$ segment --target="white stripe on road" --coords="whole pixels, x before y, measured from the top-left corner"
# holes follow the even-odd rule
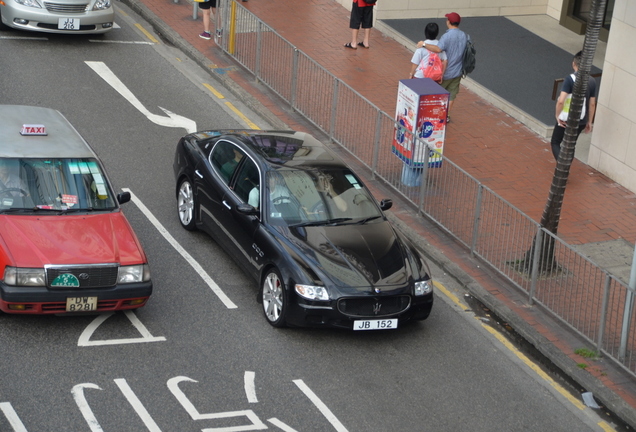
[[[147,428],[151,432],[161,432],[161,430],[152,418],[146,409],[138,398],[132,390],[125,379],[114,379],[115,382],[128,401],[134,409]]]
[[[8,402],[2,402],[0,405],[0,409],[4,414],[7,419],[8,419],[9,423],[15,432],[27,432],[27,430],[10,403]]]
[[[329,409],[318,397],[301,379],[293,381],[299,388],[311,401],[319,410],[328,421],[333,425],[337,432],[349,432],[344,426]]]
[[[257,403],[258,401],[255,390],[255,372],[251,371],[245,371],[244,378],[244,382],[245,392],[249,403]]]
[[[131,199],[155,227],[177,252],[179,252],[182,256],[207,284],[210,288],[224,304],[229,309],[236,309],[237,307],[227,296],[201,266],[172,236],[154,216],[149,210],[130,190],[124,187],[124,191],[130,192],[131,196]]]

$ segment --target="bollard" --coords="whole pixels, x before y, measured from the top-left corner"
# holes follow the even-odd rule
[[[193,14],[192,16],[193,20],[197,20],[198,18],[198,4],[195,0],[193,3]],[[179,0],[175,0],[177,1]]]

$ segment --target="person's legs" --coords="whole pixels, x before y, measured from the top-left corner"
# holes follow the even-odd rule
[[[561,144],[564,138],[565,134],[566,128],[555,125],[551,139],[551,147],[553,155],[556,161],[558,161],[558,157],[560,153],[561,148]],[[577,141],[579,136],[585,128],[585,124],[583,124],[578,127],[576,137]]]
[[[357,2],[353,1],[352,8],[350,18],[350,27],[352,30],[352,38],[351,42],[345,44],[345,47],[353,49],[357,49],[357,38],[360,27],[362,23],[362,16],[361,9],[363,8],[358,7]]]
[[[364,38],[363,43],[364,47],[368,48],[370,46],[369,44],[370,30],[372,29],[368,28],[365,28],[364,31]]]
[[[555,124],[553,131],[551,139],[551,149],[555,160],[557,160],[560,152],[560,146],[563,139],[564,138],[565,128]]]
[[[211,39],[210,31],[210,27],[211,13],[213,6],[216,6],[215,0],[207,0],[209,1],[197,3],[202,13],[203,27],[204,31],[199,36],[204,39]]]
[[[352,30],[352,37],[351,46],[354,48],[356,48],[359,29],[357,28],[353,29]]]
[[[450,92],[450,97],[449,104],[447,112],[447,121],[450,122],[450,118],[449,114],[451,110],[454,103],[456,97],[459,91],[461,77],[457,77],[455,78],[442,81],[441,86],[445,89]]]

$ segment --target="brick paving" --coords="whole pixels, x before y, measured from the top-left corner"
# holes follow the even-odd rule
[[[535,220],[540,220],[548,195],[555,166],[548,142],[502,111],[463,87],[453,107],[452,123],[448,124],[444,154],[474,177]],[[333,0],[250,0],[240,3],[277,31],[282,36],[391,116],[394,112],[398,81],[408,77],[412,51],[373,28],[370,40],[371,49],[348,50],[342,46],[350,40],[349,12]],[[561,215],[558,235],[572,245],[623,239],[633,244],[636,240],[636,195],[576,159],[572,166]],[[573,353],[581,344],[539,308],[528,307],[526,300],[519,291],[506,288],[506,282],[477,263],[462,247],[408,209],[395,206],[391,213],[419,234],[483,288],[494,300],[512,311],[521,323],[531,326],[538,335],[550,343],[576,364],[584,360]],[[213,73],[225,74],[292,129],[311,131],[310,125],[255,82],[253,78],[232,62],[214,43],[197,37],[202,30],[201,19],[192,20],[192,4],[185,0],[175,3],[171,0],[127,0],[132,4],[142,4],[162,22],[209,60],[208,66]],[[587,372],[625,402],[628,410],[636,410],[636,383],[632,377],[609,363]],[[387,196],[373,182],[369,182],[376,196]],[[617,403],[613,408],[621,412],[621,404]]]

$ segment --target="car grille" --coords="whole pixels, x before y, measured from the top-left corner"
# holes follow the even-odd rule
[[[356,317],[380,317],[398,314],[407,310],[410,306],[411,301],[410,297],[406,295],[400,296],[378,297],[344,298],[339,300],[337,306],[339,311],[347,316]]]
[[[107,265],[87,266],[50,266],[46,268],[47,287],[51,289],[67,289],[76,287],[62,286],[51,286],[51,284],[59,275],[71,274],[75,276],[79,282],[79,288],[102,288],[111,287],[116,284],[118,275],[118,265],[108,264]]]
[[[84,13],[87,9],[88,4],[74,4],[56,3],[44,2],[45,7],[49,12],[70,14],[77,13]]]

